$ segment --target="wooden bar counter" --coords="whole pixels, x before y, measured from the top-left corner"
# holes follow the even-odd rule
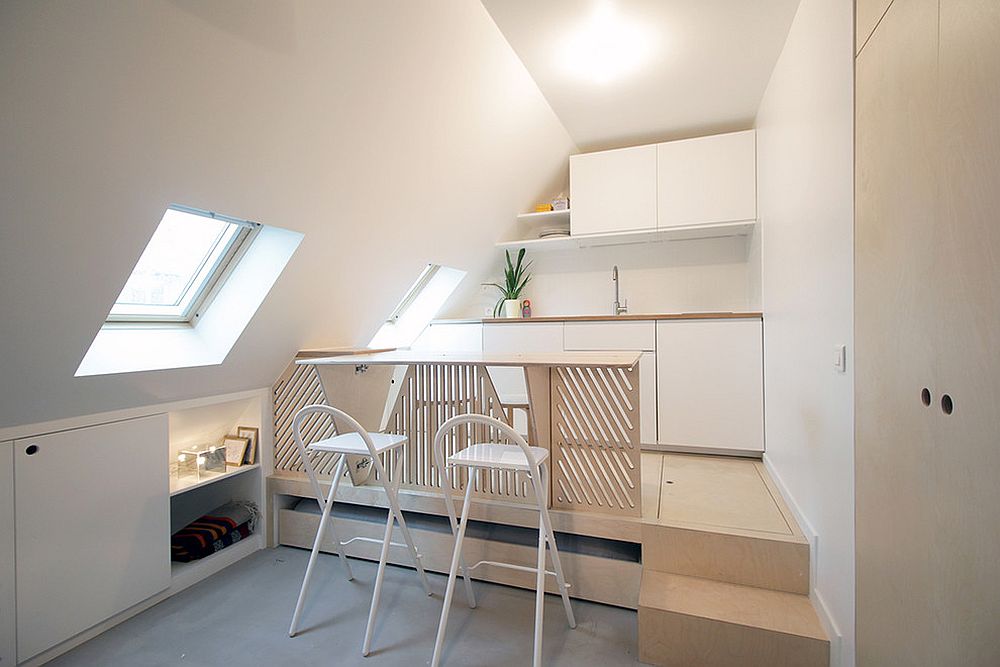
[[[438,472],[433,462],[432,442],[440,424],[458,414],[481,413],[511,424],[512,406],[503,404],[491,380],[490,368],[523,368],[528,403],[513,406],[526,411],[529,443],[550,450],[550,504],[553,509],[633,518],[640,516],[639,386],[639,354],[630,352],[569,352],[526,354],[441,353],[408,351],[297,358],[275,386],[275,472],[300,470],[290,429],[293,414],[308,403],[328,403],[349,412],[368,430],[405,434],[410,440],[401,450],[403,490],[440,493]],[[530,487],[522,477],[506,471],[480,471],[473,493],[479,502],[531,503]],[[446,453],[486,439],[501,441],[495,433],[469,426],[456,429],[445,442]],[[303,425],[308,441],[333,434],[336,425],[319,420]],[[354,483],[366,474],[367,461],[362,456],[351,462]],[[318,461],[321,472],[330,473],[337,459]],[[458,493],[468,480],[456,478],[453,492]]]

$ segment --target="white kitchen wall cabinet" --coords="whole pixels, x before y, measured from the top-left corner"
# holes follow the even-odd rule
[[[170,586],[170,515],[167,460],[168,422],[166,413],[16,440],[13,445],[16,515],[16,569],[17,651],[19,661],[26,660],[158,593]]]
[[[755,130],[745,131],[663,143],[656,145],[657,225],[660,229],[679,226],[749,220],[756,219],[756,175]]]
[[[13,469],[13,441],[0,442],[0,666],[16,665],[15,641],[16,629],[14,612],[15,608],[15,554],[14,531],[15,525]]]
[[[656,229],[657,224],[657,192],[656,173],[657,149],[655,145],[649,145],[570,156],[571,232],[573,236]]]
[[[640,443],[644,445],[652,445],[657,443],[656,354],[656,330],[654,321],[624,321],[620,322],[566,322],[564,332],[564,350],[569,351],[640,351],[641,355],[639,363],[640,381]]]
[[[762,325],[760,319],[729,319],[725,320],[674,320],[657,322],[657,371],[658,441],[661,446],[696,451],[701,449],[758,454],[764,450],[763,431]]]

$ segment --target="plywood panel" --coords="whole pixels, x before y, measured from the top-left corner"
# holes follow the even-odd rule
[[[856,0],[856,51],[860,52],[866,42],[870,37],[881,19],[894,0]]]
[[[858,664],[998,664],[1000,655],[995,609],[1000,593],[1000,573],[996,566],[1000,533],[991,529],[1000,510],[996,471],[1000,469],[1000,418],[995,407],[1000,401],[1000,288],[997,172],[1000,167],[1000,8],[994,0],[912,0],[894,2],[858,58],[856,323]],[[955,414],[945,415],[939,405],[944,392],[955,397]],[[919,402],[924,386],[932,394],[930,408]]]

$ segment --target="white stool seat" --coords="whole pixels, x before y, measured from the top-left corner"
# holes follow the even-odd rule
[[[474,444],[448,457],[446,462],[450,465],[462,465],[466,466],[523,471],[529,471],[532,467],[525,453],[519,445],[510,445],[490,443]],[[537,465],[546,460],[549,454],[547,450],[539,447],[529,446],[528,450],[533,459],[533,463]]]
[[[368,447],[361,435],[355,432],[349,432],[312,443],[305,448],[310,451],[325,452],[369,456],[370,452]],[[367,432],[374,445],[377,454],[400,445],[407,441],[407,437],[403,435]]]
[[[292,426],[296,447],[316,498],[322,511],[313,545],[289,628],[289,636],[294,637],[297,632],[307,593],[325,533],[329,529],[336,550],[349,580],[353,578],[345,549],[355,541],[381,543],[380,555],[362,648],[362,655],[369,656],[373,633],[390,547],[401,547],[407,549],[427,595],[431,595],[430,584],[399,505],[398,490],[400,485],[403,458],[398,452],[386,453],[399,447],[409,440],[404,435],[369,432],[347,413],[332,406],[313,404],[303,408],[293,417]],[[347,458],[352,455],[368,457],[378,482],[384,487],[389,508],[383,540],[359,535],[343,542],[337,535],[331,510],[346,469]],[[302,424],[314,415],[323,415],[332,421],[341,434],[306,445],[303,439]],[[338,454],[328,493],[323,494],[311,456],[316,453]],[[397,523],[402,534],[403,543],[392,542],[392,536]]]

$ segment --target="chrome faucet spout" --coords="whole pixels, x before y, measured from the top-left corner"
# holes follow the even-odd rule
[[[619,289],[620,285],[619,280],[619,273],[617,265],[614,265],[612,271],[612,279],[614,287],[613,315],[617,316],[626,313],[628,308],[627,303],[627,299],[623,302],[620,301],[620,293]]]

